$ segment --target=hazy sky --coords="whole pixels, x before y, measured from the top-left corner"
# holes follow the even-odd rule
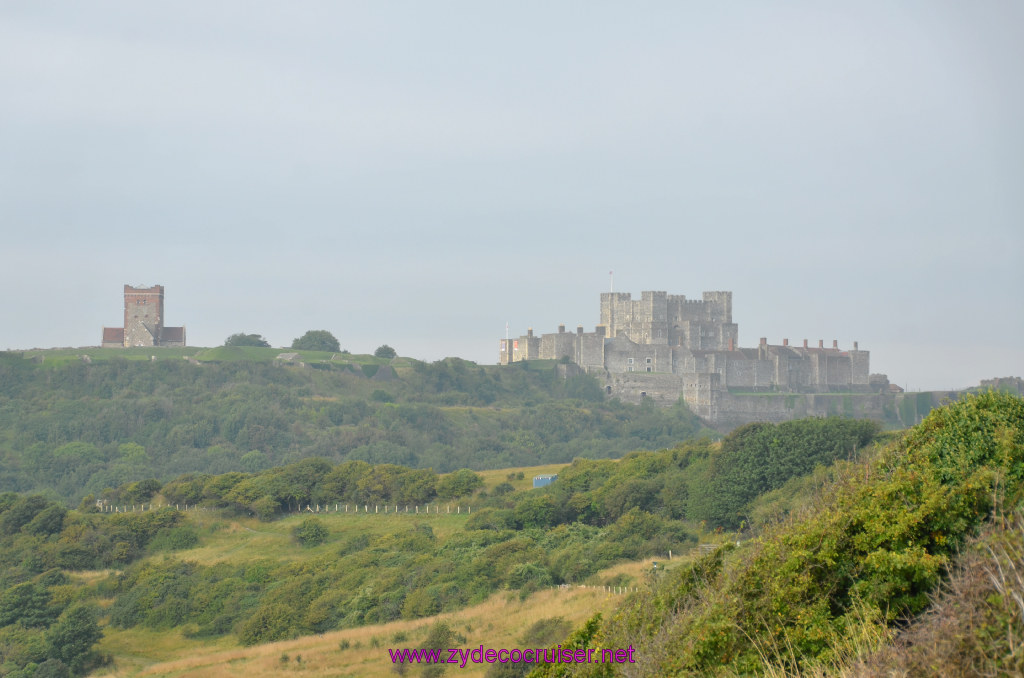
[[[402,355],[431,360],[450,355],[494,364],[507,321],[513,335],[598,323],[599,297],[615,270],[615,291],[663,290],[699,299],[702,290],[732,290],[741,345],[838,339],[871,351],[871,369],[911,388],[962,388],[990,376],[1024,375],[1024,3],[1018,2],[709,2],[137,2],[0,2],[0,348],[98,345],[102,326],[121,326],[123,284],[165,284],[167,325],[186,324],[190,345],[218,345],[232,332],[255,332],[282,346],[309,329],[330,329],[354,353],[389,343]]]

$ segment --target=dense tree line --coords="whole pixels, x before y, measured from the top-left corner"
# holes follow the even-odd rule
[[[326,365],[317,370],[255,362],[192,365],[186,361],[131,362],[118,360],[36,366],[15,353],[0,354],[0,487],[22,492],[51,490],[75,504],[85,494],[148,478],[168,479],[183,473],[254,472],[308,457],[321,457],[335,464],[348,459],[451,471],[462,467],[481,469],[617,456],[635,449],[656,449],[694,437],[701,429],[699,422],[684,406],[662,409],[605,401],[598,383],[589,376],[558,379],[553,369],[483,367],[457,359],[415,364],[388,379],[368,379],[365,369],[356,374],[350,367]]]
[[[783,486],[789,480],[807,474],[816,467],[849,457],[872,441],[879,432],[878,424],[868,421],[832,418],[800,420],[778,424],[755,424],[733,431],[716,446],[705,440],[654,453],[635,452],[618,461],[577,459],[559,474],[558,480],[546,493],[549,499],[534,498],[528,503],[494,511],[504,520],[530,515],[530,522],[543,525],[578,521],[599,526],[611,525],[633,510],[665,518],[700,522],[709,528],[741,528],[755,498]]]
[[[872,421],[831,418],[801,420],[776,424],[754,424],[735,430],[718,445],[706,439],[657,452],[632,452],[620,461],[577,459],[559,474],[558,482],[540,492],[510,494],[499,485],[473,521],[502,529],[544,528],[577,522],[606,528],[633,510],[671,520],[703,521],[708,527],[739,528],[755,498],[836,459],[849,458],[876,437],[880,427]],[[295,512],[310,504],[422,504],[472,495],[483,483],[470,468],[442,476],[431,470],[353,460],[335,464],[324,458],[311,458],[258,473],[186,474],[162,485],[161,493],[170,503],[225,507],[271,519],[284,512]],[[151,479],[108,490],[103,496],[117,503],[144,501],[161,486]]]

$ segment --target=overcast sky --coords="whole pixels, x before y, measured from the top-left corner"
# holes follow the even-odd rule
[[[217,345],[234,332],[255,332],[284,347],[307,329],[329,329],[354,353],[389,343],[401,354],[431,361],[449,355],[494,364],[500,337],[582,324],[592,332],[613,269],[615,291],[662,290],[698,299],[703,290],[732,290],[741,345],[824,339],[871,350],[871,369],[915,390],[965,387],[991,376],[1024,375],[1024,3],[1018,2],[709,2],[136,2],[0,2],[0,348],[97,345],[102,327],[122,325],[122,284],[164,284],[167,325],[186,325],[190,345]]]

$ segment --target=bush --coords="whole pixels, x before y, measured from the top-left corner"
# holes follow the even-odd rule
[[[467,496],[484,484],[482,478],[470,469],[462,469],[441,477],[437,482],[437,498],[444,500]]]
[[[198,534],[195,529],[189,526],[182,526],[171,528],[165,528],[159,531],[150,543],[150,548],[155,551],[164,550],[182,550],[192,548],[198,544],[199,540]]]
[[[270,347],[269,342],[260,335],[254,334],[237,333],[228,337],[223,346],[240,346],[263,347]]]
[[[298,526],[294,529],[293,534],[302,546],[309,548],[317,546],[326,542],[329,533],[322,521],[316,518],[307,518]]]
[[[293,635],[294,612],[291,607],[281,604],[272,604],[258,608],[244,623],[239,630],[239,641],[246,646],[288,638]]]

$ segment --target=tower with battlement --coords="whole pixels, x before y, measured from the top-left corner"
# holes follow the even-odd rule
[[[732,293],[728,291],[704,292],[702,300],[689,300],[683,295],[670,295],[661,291],[641,292],[641,300],[633,300],[631,293],[602,293],[600,317],[608,338],[623,337],[637,344],[656,344],[700,350],[724,350],[737,343],[737,325],[732,322]]]
[[[185,327],[164,327],[164,288],[161,284],[150,287],[135,287],[125,284],[124,289],[124,325],[119,328],[103,328],[102,347],[151,347],[185,346]]]

